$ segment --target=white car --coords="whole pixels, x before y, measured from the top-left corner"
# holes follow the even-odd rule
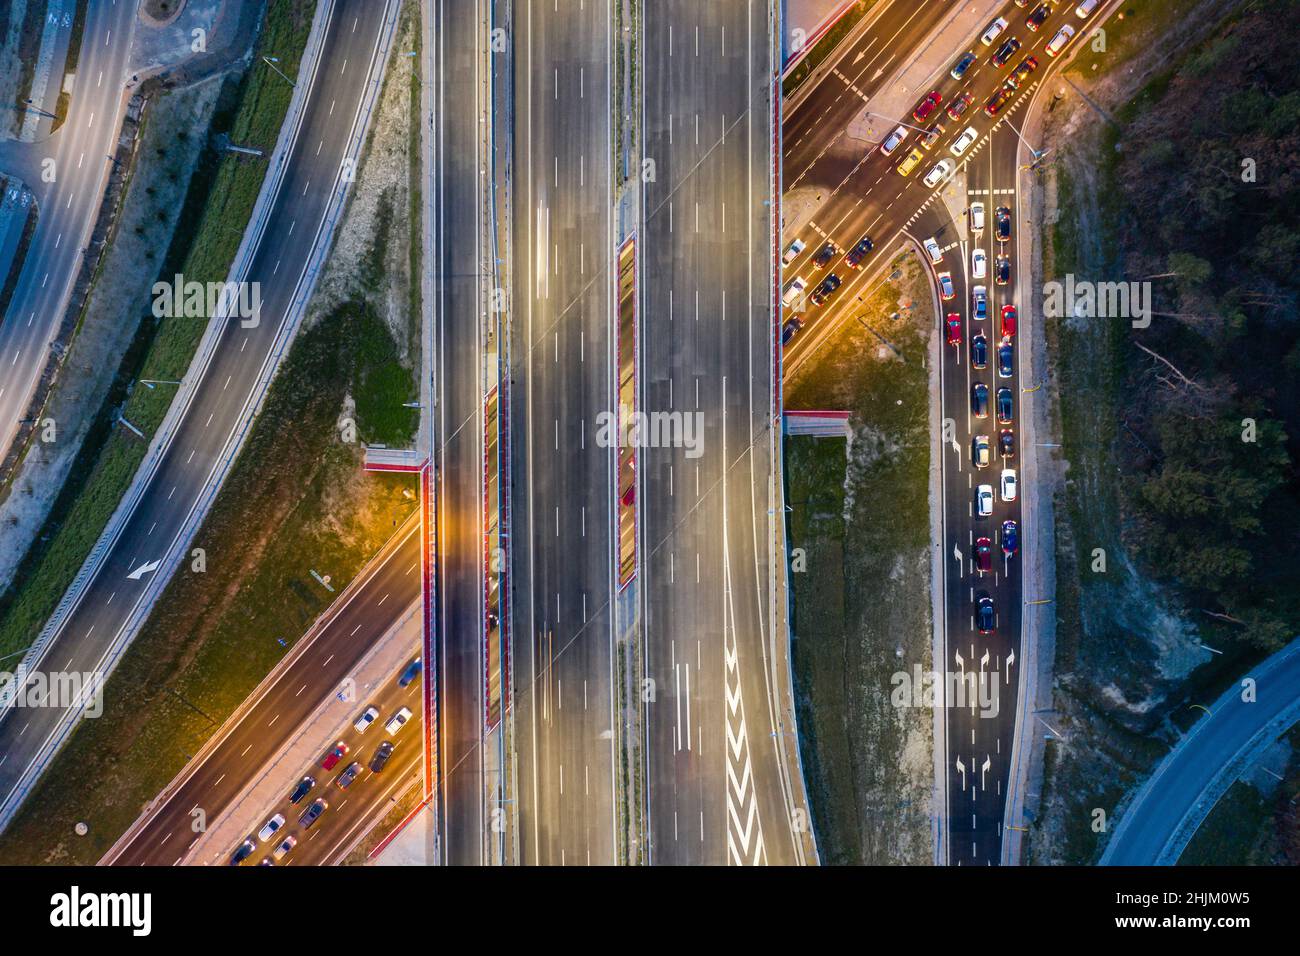
[[[903,125],[899,125],[882,143],[880,149],[881,153],[887,156],[891,154],[902,144],[909,134],[908,128]]]
[[[937,242],[934,237],[930,237],[923,242],[923,246],[931,261],[935,265],[941,264],[943,260],[942,252]]]
[[[1002,500],[1006,502],[1012,502],[1016,500],[1017,492],[1017,479],[1015,469],[1002,469],[1000,480],[1000,490]]]
[[[792,307],[801,300],[803,295],[807,288],[807,281],[802,277],[796,277],[789,285],[782,299],[783,305],[788,308]]]
[[[987,255],[984,250],[980,248],[976,248],[972,254],[972,279],[985,279],[987,271]]]
[[[999,17],[991,23],[981,37],[981,42],[986,46],[990,46],[999,35],[1005,30],[1008,25],[1007,19],[1003,17]]]
[[[988,484],[982,484],[978,486],[976,494],[976,512],[979,517],[988,517],[992,514],[994,501],[994,494],[992,485]]]
[[[378,718],[379,714],[378,708],[374,706],[370,706],[364,711],[354,723],[354,730],[358,733],[364,733],[373,722]]]
[[[271,838],[285,823],[285,817],[278,813],[268,820],[258,833],[258,841],[265,842]]]
[[[1073,36],[1075,32],[1074,27],[1068,24],[1061,28],[1047,45],[1045,51],[1048,55],[1053,57],[1057,56]]]
[[[386,732],[391,735],[397,734],[413,714],[408,707],[401,707],[385,725]]]
[[[982,202],[971,203],[969,220],[971,230],[977,234],[981,233],[985,227],[985,208]]]
[[[788,247],[782,258],[782,265],[788,265],[793,262],[806,247],[805,243],[799,239],[795,239]]]
[[[1075,12],[1076,16],[1080,19],[1086,19],[1094,10],[1098,4],[1098,0],[1085,0],[1077,6]]]
[[[950,161],[946,160],[940,160],[926,175],[923,181],[925,186],[929,187],[933,187],[947,177],[952,171],[953,167]]]
[[[972,126],[966,128],[956,141],[951,145],[950,150],[954,156],[960,156],[967,150],[977,137],[977,130]]]
[[[291,835],[285,838],[277,847],[273,852],[273,856],[277,861],[282,859],[297,845],[297,838]]]

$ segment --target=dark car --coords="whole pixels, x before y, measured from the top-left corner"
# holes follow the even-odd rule
[[[915,121],[919,123],[925,120],[942,103],[942,95],[937,91],[932,91],[914,110],[912,116]]]
[[[797,318],[791,318],[784,323],[782,333],[782,344],[787,344],[802,327],[802,321]]]
[[[1042,3],[1030,13],[1026,20],[1026,26],[1032,31],[1036,32],[1048,16],[1050,12],[1050,8],[1047,3]]]
[[[1016,37],[1011,37],[1005,41],[993,55],[990,62],[996,67],[1003,67],[1015,53],[1020,49],[1021,45],[1020,41]]]
[[[865,236],[850,250],[845,259],[845,264],[848,268],[855,269],[858,267],[862,260],[873,248],[873,243],[870,238]]]
[[[812,261],[814,266],[819,269],[823,268],[831,262],[839,252],[833,242],[828,242],[817,252]]]
[[[940,122],[936,122],[929,127],[920,137],[919,142],[924,149],[929,150],[943,133],[946,127]]]
[[[947,109],[947,113],[950,118],[954,120],[959,120],[967,108],[973,100],[973,95],[969,93],[962,93],[956,97]]]
[[[817,287],[811,295],[809,300],[812,305],[819,306],[826,302],[831,295],[841,286],[842,282],[839,276],[833,273],[825,278]]]
[[[316,784],[316,779],[309,775],[303,777],[292,792],[289,798],[290,805],[296,804],[307,795]]]
[[[1032,73],[1036,70],[1038,63],[1037,59],[1033,56],[1027,56],[1017,66],[1008,77],[1006,85],[1013,89],[1018,89],[1020,85],[1026,81]]]
[[[245,840],[234,852],[230,860],[230,864],[236,866],[246,859],[256,850],[257,846],[254,840],[250,838]]]
[[[370,764],[370,768],[373,773],[378,773],[382,771],[393,751],[394,746],[390,741],[385,741],[380,744],[372,758]]]
[[[336,779],[336,785],[341,789],[347,789],[356,778],[362,768],[359,762],[353,761]]]
[[[977,572],[982,575],[991,571],[992,544],[988,537],[981,537],[976,541],[975,548],[975,564]]]
[[[956,313],[951,313],[947,315],[946,324],[946,343],[955,346],[959,346],[962,341],[962,332],[960,315]]]
[[[976,369],[983,369],[987,367],[988,353],[988,345],[986,337],[982,333],[978,333],[972,337],[970,344],[971,360],[972,367]]]
[[[322,760],[320,766],[326,770],[330,770],[348,753],[349,749],[347,745],[342,741],[338,741],[331,749]]]
[[[1012,91],[1004,87],[994,93],[987,101],[984,110],[988,116],[992,117],[996,115],[1011,95]]]
[[[994,271],[995,283],[999,285],[1005,285],[1009,283],[1010,269],[1010,262],[1009,257],[1003,255],[996,257]]]
[[[979,634],[986,635],[992,633],[995,627],[995,613],[993,599],[986,594],[978,598],[976,621]]]
[[[1015,554],[1018,549],[1018,529],[1016,521],[1008,519],[1002,524],[1002,549],[1004,554],[1009,556]]]
[[[1010,378],[1013,374],[1013,348],[1009,341],[1004,340],[1000,345],[998,351],[998,373],[1001,378]]]
[[[1015,448],[1013,431],[1009,428],[1000,430],[999,439],[999,451],[1002,458],[1010,459],[1014,457]]]
[[[326,800],[317,798],[300,817],[300,823],[304,829],[310,828],[329,806]]]
[[[1001,332],[1004,337],[1011,337],[1015,335],[1017,330],[1018,314],[1016,307],[1012,304],[1006,304],[1001,311]]]
[[[998,422],[1002,424],[1011,424],[1013,415],[1013,398],[1011,389],[1004,387],[998,389],[996,397]]]
[[[995,231],[999,242],[1007,242],[1011,237],[1011,219],[1009,209],[1004,206],[998,206],[995,212]]]
[[[400,687],[406,687],[419,676],[422,670],[422,660],[418,657],[410,663],[400,676],[398,682]]]
[[[977,58],[973,52],[967,52],[959,59],[953,67],[950,72],[951,77],[956,80],[960,80],[972,65],[976,62]]]
[[[972,386],[971,401],[972,414],[975,418],[982,419],[988,417],[989,404],[988,387],[985,383],[977,382]]]

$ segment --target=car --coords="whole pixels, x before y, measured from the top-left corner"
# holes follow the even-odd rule
[[[1010,424],[1013,419],[1013,398],[1011,389],[1006,387],[1002,387],[997,390],[996,400],[998,421],[1002,424]]]
[[[815,268],[819,269],[823,268],[833,260],[839,251],[834,242],[827,242],[818,252],[814,257],[812,261]]]
[[[962,328],[960,315],[956,313],[948,313],[946,321],[946,338],[947,344],[955,346],[960,346],[962,339]]]
[[[950,104],[946,111],[948,116],[953,120],[959,120],[974,98],[972,93],[960,93]]]
[[[832,273],[825,278],[817,287],[808,299],[813,306],[821,306],[840,286],[843,282],[836,274]]]
[[[787,287],[782,299],[783,305],[788,308],[794,307],[801,299],[807,288],[807,281],[802,277],[796,277]]]
[[[979,517],[989,517],[992,513],[994,499],[994,495],[992,485],[988,484],[982,484],[977,487],[975,498],[976,512]]]
[[[850,251],[845,258],[845,265],[851,269],[856,269],[865,257],[874,247],[872,240],[868,237],[864,236]]]
[[[975,141],[978,135],[977,131],[973,126],[966,128],[950,147],[950,152],[955,156],[961,156]]]
[[[988,299],[986,286],[982,285],[977,285],[973,287],[972,294],[973,307],[972,318],[976,320],[984,320],[988,314]]]
[[[341,789],[346,790],[356,778],[362,768],[359,762],[354,761],[336,778],[335,783]]]
[[[992,56],[990,61],[993,66],[1000,68],[1005,65],[1010,59],[1021,47],[1021,42],[1013,36],[1005,41]]]
[[[970,346],[971,358],[971,364],[974,369],[981,370],[987,367],[988,353],[988,345],[986,337],[981,333],[977,333],[972,337]]]
[[[1014,457],[1014,435],[1012,429],[1002,429],[999,434],[999,453],[1002,458],[1007,459]]]
[[[253,839],[249,838],[239,845],[230,858],[230,864],[236,866],[240,864],[252,854],[256,850],[257,845]]]
[[[993,599],[987,595],[982,595],[978,598],[976,616],[976,625],[980,635],[987,635],[993,632],[995,628],[995,611]]]
[[[258,862],[258,867],[271,867],[276,866],[274,862],[271,858],[267,857]]]
[[[972,385],[971,400],[971,409],[973,417],[980,419],[987,418],[989,407],[988,385],[984,383],[978,382]]]
[[[1009,241],[1011,237],[1011,218],[1009,208],[1005,206],[999,206],[995,211],[995,232],[999,243],[1005,243]]]
[[[954,298],[955,293],[950,273],[947,272],[937,273],[937,279],[940,289],[941,298],[946,301]]]
[[[1008,77],[1005,86],[1013,90],[1018,89],[1021,84],[1025,82],[1038,66],[1038,60],[1033,55],[1025,57],[1017,66]]]
[[[1002,550],[1005,555],[1009,556],[1015,554],[1018,549],[1018,526],[1015,520],[1009,519],[1003,522],[1002,529]]]
[[[996,115],[1012,94],[1014,87],[1009,88],[1005,84],[991,96],[986,102],[984,110],[987,115],[992,117]]]
[[[1051,10],[1047,3],[1042,3],[1027,16],[1026,25],[1029,30],[1036,32],[1049,15]]]
[[[955,80],[960,80],[972,65],[976,62],[977,58],[975,52],[967,52],[960,57],[950,71],[950,76]]]
[[[1012,502],[1016,500],[1017,494],[1017,477],[1014,469],[1004,468],[1001,473],[1000,478],[1000,495],[1002,500],[1006,502]]]
[[[982,575],[991,572],[992,542],[987,536],[976,539],[974,555],[976,572]]]
[[[416,658],[406,667],[400,676],[398,682],[398,687],[405,687],[412,683],[420,675],[422,668],[422,662],[420,658]]]
[[[1094,10],[1100,0],[1085,0],[1076,7],[1075,12],[1076,16],[1080,19],[1086,19]]]
[[[380,773],[388,761],[394,749],[394,744],[389,741],[385,741],[380,744],[372,758],[370,764],[370,768],[373,773]]]
[[[983,202],[975,202],[970,205],[969,214],[969,224],[972,232],[978,235],[985,229],[985,208]]]
[[[941,122],[935,122],[922,134],[919,142],[922,147],[928,151],[945,131],[945,125]]]
[[[976,435],[972,441],[971,457],[973,466],[977,468],[984,468],[989,465],[991,458],[990,438],[986,435]]]
[[[914,110],[912,114],[912,118],[919,123],[923,121],[934,112],[934,111],[942,102],[942,95],[936,90],[930,92]]]
[[[909,175],[919,164],[924,156],[923,152],[919,149],[914,148],[895,169],[900,175],[905,176]]]
[[[271,838],[274,834],[282,828],[285,822],[285,817],[281,814],[277,813],[269,819],[259,831],[257,837],[259,842],[265,842]]]
[[[316,779],[309,775],[303,777],[296,786],[289,796],[289,803],[293,805],[297,804],[316,784]]]
[[[908,136],[910,131],[907,126],[899,124],[885,139],[880,146],[880,152],[887,156],[892,154],[905,140]]]
[[[943,259],[943,254],[935,238],[930,237],[923,241],[923,246],[933,265],[937,265],[942,263]]]
[[[297,838],[291,835],[288,836],[277,846],[272,855],[275,860],[282,860],[297,844]]]
[[[319,798],[314,801],[300,817],[300,825],[305,829],[310,828],[319,818],[329,806],[328,802],[323,799]]]
[[[991,46],[995,39],[1006,29],[1008,22],[1006,18],[999,17],[992,21],[981,36],[981,43],[986,46]]]
[[[1068,43],[1075,33],[1074,29],[1071,25],[1066,24],[1059,30],[1045,48],[1045,52],[1050,56],[1054,57],[1058,55]]]
[[[782,258],[782,265],[788,265],[794,261],[802,252],[805,248],[805,243],[801,240],[796,238],[788,246]]]
[[[354,730],[358,733],[364,733],[379,715],[378,707],[370,706],[362,713],[354,723]]]
[[[342,758],[348,753],[349,749],[348,745],[342,741],[338,741],[322,760],[320,766],[325,770],[330,770],[334,768]]]
[[[972,253],[972,279],[984,279],[987,272],[987,255],[982,248],[976,247]]]
[[[782,345],[788,344],[795,334],[802,328],[803,324],[801,320],[796,317],[792,317],[784,323],[782,333]]]
[[[1012,304],[1003,305],[1001,312],[1001,334],[1005,337],[1011,337],[1016,335],[1018,315],[1016,307]]]
[[[998,350],[998,375],[1002,378],[1010,378],[1013,373],[1013,349],[1009,340],[1003,339]]]
[[[923,181],[925,186],[929,187],[933,187],[937,185],[951,173],[954,168],[950,161],[945,159],[938,162],[926,175]]]
[[[390,719],[385,726],[387,733],[391,735],[396,735],[411,717],[413,712],[408,708],[403,705]]]
[[[1010,259],[1005,255],[1000,255],[995,259],[994,276],[994,280],[997,285],[1004,285],[1008,284],[1010,275]]]

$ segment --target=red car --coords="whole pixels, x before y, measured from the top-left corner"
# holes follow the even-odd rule
[[[928,116],[932,114],[942,101],[942,95],[937,91],[932,91],[914,110],[912,116],[915,121],[919,123],[925,120]]]
[[[991,565],[992,547],[991,540],[987,537],[981,537],[976,541],[975,550],[975,562],[978,573],[982,575],[991,572]]]
[[[951,313],[947,315],[946,325],[947,331],[947,344],[955,346],[960,346],[962,339],[961,318],[959,314],[955,313]]]
[[[1017,329],[1017,321],[1018,315],[1015,305],[1009,304],[1003,307],[1001,311],[1001,332],[1004,337],[1015,336]]]
[[[1004,86],[994,93],[986,103],[984,110],[988,116],[992,117],[996,115],[1011,95],[1011,91]]]
[[[958,121],[975,97],[970,93],[960,93],[953,101],[947,109],[947,113],[950,118]]]
[[[349,751],[349,747],[342,741],[338,741],[334,747],[330,750],[321,762],[322,769],[329,770],[333,769],[339,762]]]

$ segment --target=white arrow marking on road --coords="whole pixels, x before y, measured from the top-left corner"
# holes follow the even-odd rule
[[[959,565],[963,560],[963,556],[962,552],[958,546],[954,543],[953,554],[954,558],[958,561]]]
[[[1009,669],[1014,663],[1015,661],[1015,654],[1014,649],[1008,653],[1006,664]]]
[[[141,580],[143,575],[157,570],[160,565],[160,560],[156,560],[148,563],[143,564],[127,575],[130,580]]]

